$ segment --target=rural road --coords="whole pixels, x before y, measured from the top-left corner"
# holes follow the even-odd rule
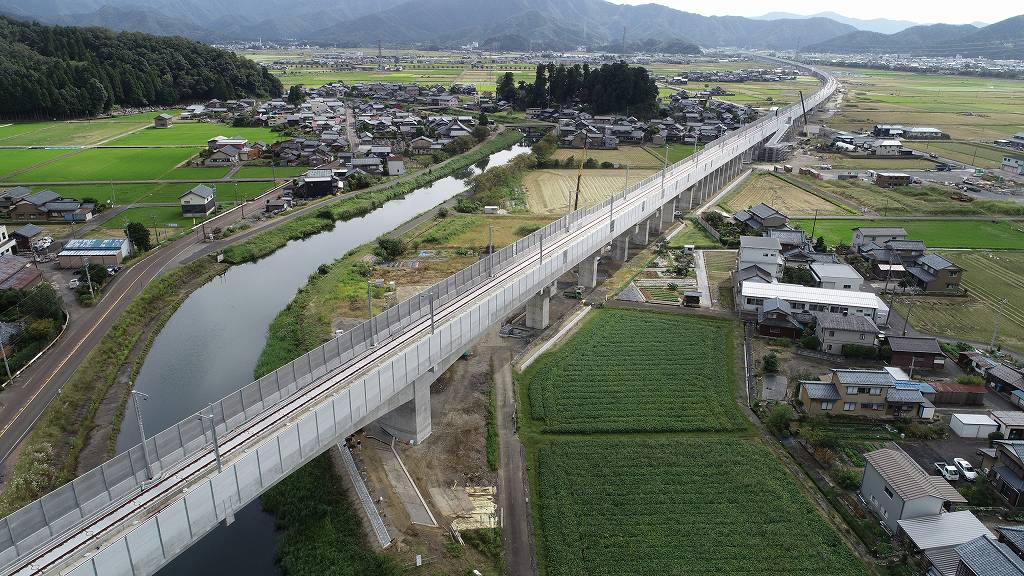
[[[521,575],[534,575],[538,572],[533,534],[532,516],[529,502],[528,483],[525,469],[526,451],[516,433],[516,399],[510,363],[511,357],[507,350],[495,353],[494,364],[496,371],[494,375],[497,399],[497,422],[500,450],[500,465],[498,473],[498,490],[502,529],[508,574]]]

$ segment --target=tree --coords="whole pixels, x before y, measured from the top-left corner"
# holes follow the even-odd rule
[[[472,135],[474,139],[478,142],[482,142],[487,139],[490,133],[489,129],[485,125],[481,125],[477,124],[479,125],[473,127],[472,131]]]
[[[510,72],[505,72],[498,81],[498,85],[495,91],[499,100],[503,100],[511,104],[515,104],[518,99],[519,93],[516,89],[516,76]]]
[[[137,222],[130,222],[126,228],[126,235],[136,250],[142,252],[149,251],[152,247],[151,234],[144,224]]]
[[[548,98],[546,68],[545,64],[538,64],[536,70],[535,79],[531,89],[530,101],[533,106],[546,106]]]
[[[770,352],[764,356],[763,365],[765,373],[770,374],[774,374],[778,372],[779,366],[779,358],[775,352]]]
[[[479,126],[486,126],[490,124],[489,118],[485,112],[481,111],[478,117],[477,122]]]
[[[823,236],[819,236],[816,241],[814,245],[814,250],[817,252],[827,252],[828,248]]]
[[[773,432],[779,435],[787,434],[790,422],[795,418],[795,411],[787,404],[778,404],[773,408],[768,417],[766,424]]]
[[[386,261],[393,261],[403,254],[405,250],[405,243],[399,238],[395,238],[384,236],[377,239],[377,245],[374,250],[374,254],[379,258]]]
[[[293,85],[288,89],[287,99],[288,103],[296,106],[301,104],[307,99],[304,91],[302,85]]]

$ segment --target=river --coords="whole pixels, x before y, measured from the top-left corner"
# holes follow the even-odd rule
[[[269,325],[321,263],[328,263],[466,190],[466,180],[450,176],[386,204],[369,215],[339,223],[333,230],[290,243],[270,256],[255,262],[236,266],[190,295],[157,336],[136,380],[134,388],[150,396],[140,407],[148,437],[252,382],[256,363],[265,345]],[[272,518],[255,502],[240,511],[231,526],[220,527],[162,569],[160,576],[222,574],[275,575],[281,573],[273,560],[277,539]],[[139,442],[135,411],[129,402],[118,441],[119,452]],[[488,167],[506,164],[513,156],[530,151],[527,147],[517,145],[494,154],[471,167],[467,174],[475,174]]]

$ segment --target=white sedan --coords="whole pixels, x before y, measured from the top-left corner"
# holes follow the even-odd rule
[[[968,461],[962,458],[954,458],[953,462],[956,468],[964,479],[968,481],[972,481],[976,480],[978,473]]]
[[[956,481],[960,479],[959,473],[956,467],[945,462],[937,462],[934,464],[937,471],[942,477],[948,481]]]

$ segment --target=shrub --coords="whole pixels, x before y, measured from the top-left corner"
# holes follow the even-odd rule
[[[790,422],[795,419],[795,412],[788,404],[779,404],[774,407],[769,415],[766,423],[769,428],[778,435],[782,435],[787,433]]]
[[[981,376],[974,374],[962,374],[957,378],[957,382],[961,384],[973,386],[985,386],[985,380]]]
[[[601,162],[600,167],[603,169],[611,169],[615,167],[614,163],[607,161],[603,161],[605,162]]]
[[[524,237],[537,231],[542,227],[540,224],[523,224],[516,228],[514,232],[518,237]]]
[[[774,352],[770,352],[764,356],[763,364],[765,373],[772,374],[777,373],[779,368],[779,360],[777,354]]]
[[[436,213],[436,217],[439,219],[443,219],[447,217],[449,214],[448,208],[444,206],[440,207],[439,207]]]
[[[832,475],[838,485],[845,490],[856,490],[859,488],[862,479],[861,475],[854,470],[845,467],[834,471],[833,470]]]
[[[599,165],[598,164],[596,160],[588,157],[584,163],[583,166],[584,168],[591,169],[595,168]]]
[[[377,239],[377,245],[374,250],[374,254],[379,258],[386,261],[393,261],[403,254],[405,250],[405,245],[403,240],[399,238],[388,237],[384,236]]]
[[[872,359],[877,358],[877,351],[873,346],[869,346],[854,344],[844,344],[842,348],[842,355],[849,358]]]
[[[804,348],[810,350],[818,350],[820,346],[820,342],[816,335],[812,334],[804,336],[800,339],[800,345]]]

